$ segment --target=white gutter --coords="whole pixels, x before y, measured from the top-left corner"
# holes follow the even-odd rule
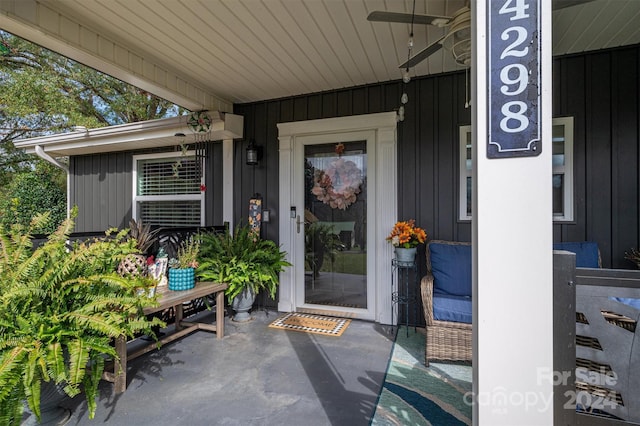
[[[67,218],[69,217],[70,209],[71,196],[70,189],[70,173],[69,166],[65,164],[60,162],[49,155],[44,150],[40,145],[36,145],[34,149],[35,154],[39,157],[49,162],[62,169],[66,172],[66,189],[67,207],[66,205]]]
[[[45,152],[43,148],[39,145],[37,145],[34,152],[41,158],[47,161],[64,170],[68,173],[69,173],[69,167],[55,159]]]
[[[54,157],[81,155],[174,146],[178,144],[175,137],[175,133],[182,133],[186,135],[184,143],[189,144],[195,142],[196,134],[188,124],[186,115],[171,118],[151,120],[93,129],[79,129],[73,132],[56,134],[18,140],[13,143],[19,149],[24,149],[27,154],[35,153],[35,147],[40,146],[50,155]],[[216,140],[239,139],[243,137],[243,117],[229,113],[207,112],[212,120],[210,130],[207,136],[209,140]]]

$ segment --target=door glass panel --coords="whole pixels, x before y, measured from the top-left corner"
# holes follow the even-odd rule
[[[305,145],[305,303],[367,309],[366,244],[366,145],[364,141],[313,145]]]

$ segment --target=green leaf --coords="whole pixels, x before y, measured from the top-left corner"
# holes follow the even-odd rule
[[[65,392],[72,397],[78,394],[80,390],[78,386],[83,380],[85,374],[87,363],[89,359],[89,348],[84,343],[83,339],[77,339],[68,343],[67,347],[69,354],[69,369],[68,384],[65,388]]]
[[[65,369],[63,352],[61,342],[55,342],[49,345],[46,358],[49,369],[49,374],[55,382],[60,382],[66,379],[66,371]]]

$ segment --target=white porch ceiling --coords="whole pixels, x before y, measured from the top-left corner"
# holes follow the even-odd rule
[[[373,10],[411,12],[412,0],[1,0],[0,5],[0,28],[41,44],[191,109],[215,109],[230,111],[232,104],[278,98],[398,79],[403,75],[397,64],[406,60],[409,24],[370,22],[365,18]],[[559,55],[640,43],[640,0],[595,0],[553,12],[553,55]],[[454,61],[449,51],[443,49],[411,70],[413,77],[461,69]],[[465,0],[416,0],[416,13],[450,15],[465,4]],[[434,26],[414,25],[415,52],[442,36],[445,30]]]

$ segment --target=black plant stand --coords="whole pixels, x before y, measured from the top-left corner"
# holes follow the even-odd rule
[[[418,332],[415,323],[415,318],[417,318],[417,298],[415,292],[417,284],[414,285],[412,290],[410,283],[412,278],[417,282],[417,264],[415,260],[411,261],[401,261],[394,258],[392,261],[392,289],[396,289],[392,294],[392,316],[391,321],[394,325],[394,311],[398,326],[401,324],[401,311],[400,306],[404,306],[404,324],[406,328],[407,337],[408,337],[409,321],[409,311],[411,305],[414,310],[414,332]]]

